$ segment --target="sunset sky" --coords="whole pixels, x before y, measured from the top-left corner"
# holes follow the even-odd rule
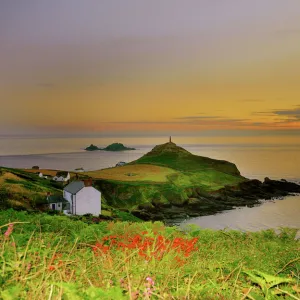
[[[232,0],[83,0],[28,0],[24,1],[0,0],[0,135],[39,135],[58,134],[79,136],[90,135],[151,136],[160,135],[244,137],[267,136],[297,140],[300,134],[300,0],[254,0],[250,1]]]

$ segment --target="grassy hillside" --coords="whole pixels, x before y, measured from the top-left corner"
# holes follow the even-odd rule
[[[46,197],[47,192],[56,193],[62,193],[62,186],[61,184],[44,179],[39,178],[36,174],[30,173],[20,170],[16,169],[4,168],[0,168],[0,208],[12,207],[16,209],[26,209],[31,210],[37,209],[41,204],[45,203]]]
[[[126,208],[130,210],[137,209],[142,204],[150,204],[146,207],[149,211],[154,206],[179,205],[183,205],[189,198],[198,197],[200,193],[208,193],[216,191],[227,185],[235,185],[247,179],[242,177],[234,164],[229,162],[194,155],[182,148],[171,142],[165,144],[156,146],[148,153],[139,159],[130,163],[125,166],[84,173],[84,174],[95,178],[97,187],[101,190],[108,203],[115,206]]]
[[[236,176],[241,175],[237,168],[234,164],[226,161],[213,159],[201,156],[194,155],[182,148],[176,145],[175,143],[170,142],[165,144],[159,145],[153,148],[154,149],[139,159],[130,164],[152,164],[161,166],[165,166],[173,169],[181,171],[194,172],[210,170],[221,172],[232,175]]]
[[[300,299],[300,272],[299,241],[295,240],[296,229],[283,229],[277,234],[272,230],[259,232],[219,231],[190,227],[183,232],[173,227],[166,227],[160,222],[151,223],[105,222],[89,225],[81,221],[76,221],[64,216],[49,216],[45,214],[31,214],[9,210],[0,212],[0,299],[7,300],[19,299],[23,300],[58,299],[115,300],[164,299],[188,299],[192,300],[205,299],[209,300],[218,299],[230,300],[235,299]]]

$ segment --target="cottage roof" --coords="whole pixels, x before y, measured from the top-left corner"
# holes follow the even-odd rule
[[[83,188],[84,188],[85,185],[83,181],[74,181],[72,182],[65,187],[64,190],[72,194],[76,194],[78,192]]]
[[[67,177],[69,173],[70,172],[64,171],[58,171],[56,174],[57,177],[63,176],[61,177]]]
[[[57,203],[61,202],[64,203],[69,202],[65,199],[64,199],[62,195],[51,195],[47,197],[48,203]]]

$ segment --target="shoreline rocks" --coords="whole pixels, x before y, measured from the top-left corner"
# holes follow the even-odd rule
[[[195,190],[197,195],[194,195],[185,202],[177,205],[168,205],[164,206],[160,205],[150,204],[151,210],[149,206],[141,206],[136,210],[132,211],[133,215],[147,221],[163,220],[168,221],[176,219],[177,220],[183,220],[189,217],[193,217],[211,215],[221,212],[225,210],[230,210],[239,207],[246,206],[251,207],[261,204],[261,200],[279,200],[289,195],[294,196],[300,193],[300,185],[284,180],[279,181],[267,178],[262,182],[256,179],[246,181],[234,186],[227,186],[219,190],[209,193],[202,193],[199,189]]]

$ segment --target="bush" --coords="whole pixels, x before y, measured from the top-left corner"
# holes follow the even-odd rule
[[[0,187],[0,203],[5,202],[7,199],[8,201],[9,195],[10,197],[8,190],[4,187]]]

